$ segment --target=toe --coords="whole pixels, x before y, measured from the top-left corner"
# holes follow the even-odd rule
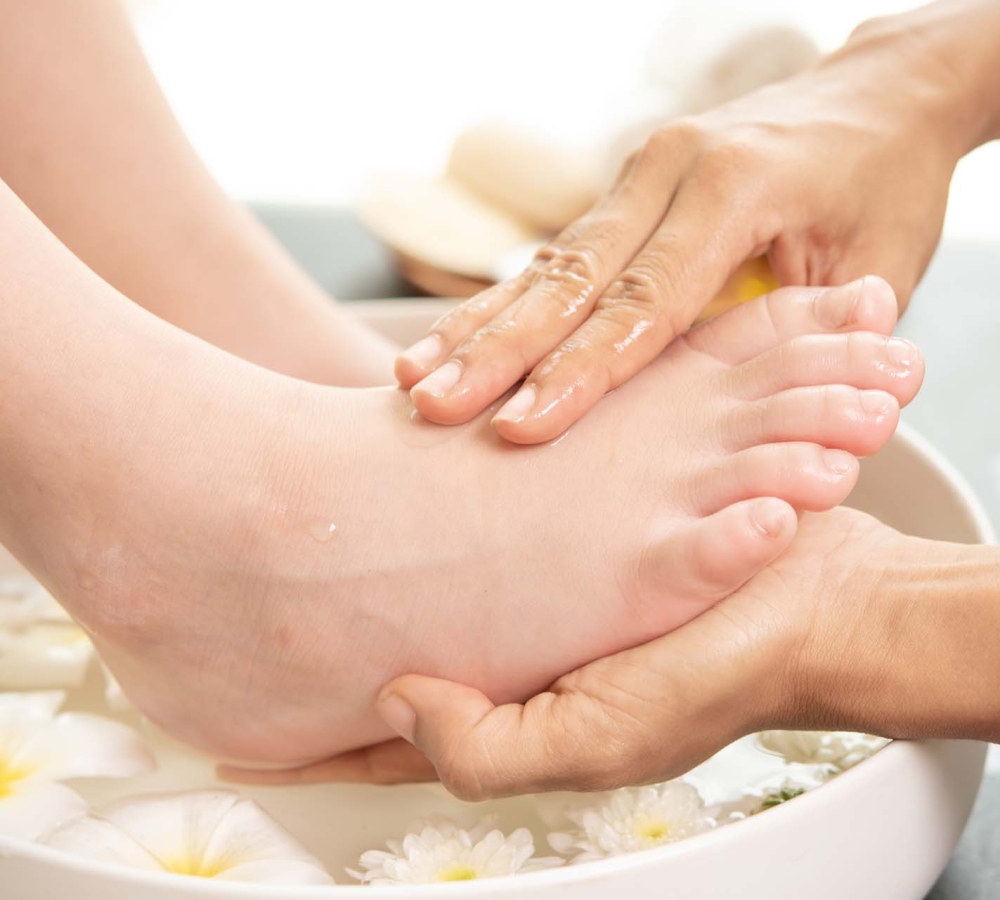
[[[693,506],[700,515],[708,515],[740,501],[763,497],[777,497],[799,510],[822,511],[835,507],[846,499],[857,481],[859,465],[854,456],[842,450],[824,448],[818,444],[791,442],[759,445],[730,455],[704,469],[692,487]]]
[[[863,331],[891,334],[897,318],[897,302],[891,287],[882,279],[870,276],[849,284],[831,288],[790,287],[780,289],[734,309],[688,332],[686,339],[691,346],[732,365],[738,365],[798,335]]]
[[[795,511],[784,501],[772,497],[735,503],[707,517],[697,519],[682,531],[652,545],[643,561],[642,578],[655,609],[648,610],[645,617],[652,625],[650,637],[665,633],[686,623],[710,606],[732,593],[787,549],[795,535],[797,524]],[[670,595],[671,603],[657,602],[665,595]]]
[[[924,378],[924,361],[917,347],[904,339],[868,332],[856,332],[842,335],[811,335],[798,337],[731,370],[734,394],[747,399],[758,399],[795,387],[841,384],[864,390],[880,390],[892,394],[901,407],[907,405],[915,396]]]
[[[825,385],[791,389],[757,401],[738,404],[721,424],[729,450],[742,450],[755,445],[782,442],[803,441],[843,450],[859,456],[871,455],[883,447],[895,432],[899,418],[899,403],[893,395],[881,390],[860,390],[844,385]]]

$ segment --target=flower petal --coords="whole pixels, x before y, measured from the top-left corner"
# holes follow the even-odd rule
[[[0,689],[13,690],[60,687],[79,687],[82,683],[94,651],[93,646],[83,631],[76,624],[47,622],[32,625],[22,630],[12,632],[0,630]]]
[[[72,712],[58,715],[23,741],[14,756],[13,762],[28,765],[39,775],[52,780],[86,777],[126,778],[148,773],[155,768],[155,760],[150,750],[135,731],[121,723],[92,714]]]
[[[13,693],[0,693],[0,724],[14,720],[21,720],[29,718],[38,721],[43,721],[52,718],[65,701],[66,695],[64,691],[54,690]]]
[[[33,841],[55,828],[72,819],[85,815],[87,811],[86,803],[77,793],[67,786],[54,782],[28,778],[7,787],[0,797],[0,834],[15,839]]]
[[[153,794],[120,800],[106,807],[99,816],[108,826],[120,831],[142,848],[166,871],[237,880],[256,880],[289,883],[328,883],[332,880],[317,860],[309,854],[276,822],[255,803],[224,789],[168,794]]]
[[[335,879],[315,861],[309,862],[297,859],[269,859],[242,864],[220,872],[217,878],[226,880],[286,885],[301,884],[333,884]]]
[[[48,834],[40,843],[63,852],[146,870],[163,871],[162,865],[135,840],[111,822],[95,816],[86,815],[65,824]]]

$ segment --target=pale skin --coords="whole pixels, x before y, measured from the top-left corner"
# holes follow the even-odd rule
[[[741,735],[766,728],[847,729],[906,739],[938,737],[1000,741],[996,639],[1000,625],[1000,551],[910,538],[857,511],[840,509],[803,518],[790,550],[722,602],[672,634],[576,670],[524,704],[499,705],[467,686],[410,674],[386,686],[379,698],[382,716],[405,739],[354,752],[296,774],[303,780],[328,778],[390,782],[439,777],[458,795],[472,799],[551,789],[594,790],[674,778]],[[861,26],[846,47],[818,70],[697,120],[715,149],[766,137],[774,165],[762,182],[776,196],[740,221],[750,228],[791,221],[797,228],[778,231],[768,250],[776,270],[804,280],[825,280],[865,264],[889,273],[904,302],[935,247],[954,160],[970,148],[1000,134],[999,69],[982,65],[1000,44],[1000,8],[995,3],[950,2]],[[634,309],[611,298],[582,325],[588,335],[543,374],[557,381],[567,370],[584,386],[596,371],[598,389],[548,423],[493,420],[502,436],[527,444],[566,427],[599,397],[611,358],[603,338],[618,324],[635,322]],[[471,340],[469,372],[487,363],[498,372],[519,340],[517,326],[485,330]],[[545,290],[556,296],[558,283],[533,274],[517,315],[543,314]],[[719,162],[735,197],[761,198],[750,182],[762,177],[760,167],[728,170]],[[462,420],[451,397],[431,398],[418,388],[413,399],[425,414]],[[675,197],[657,234],[670,224],[682,190],[695,191],[697,169],[678,179],[669,167],[664,182]],[[661,335],[686,321],[667,292],[662,298]],[[620,186],[598,211],[630,209]],[[636,350],[620,369],[625,379],[643,366],[643,353]],[[699,235],[695,222],[677,219],[677,241]],[[892,84],[893,113],[881,106],[875,85]],[[396,366],[405,383],[419,376],[404,356]],[[475,302],[449,322],[475,321]],[[708,209],[718,220],[725,206],[705,194]],[[741,255],[723,253],[715,260],[724,269]],[[584,219],[573,234],[592,233],[594,219]],[[828,157],[816,141],[826,136],[836,152]],[[790,122],[773,118],[778,109],[792,110]],[[813,158],[821,159],[825,177],[817,177]],[[702,294],[689,293],[693,312]],[[781,193],[796,184],[798,196]]]
[[[692,323],[737,266],[747,258],[765,253],[782,284],[839,284],[875,271],[887,278],[905,307],[938,242],[952,172],[960,156],[1000,134],[1000,70],[995,61],[1000,41],[1000,6],[992,0],[944,0],[914,12],[861,25],[843,48],[814,69],[699,116],[667,123],[628,160],[613,190],[541,252],[525,274],[485,291],[445,316],[425,338],[398,358],[395,373],[423,416],[442,425],[468,421],[524,378],[524,383],[493,419],[494,428],[507,440],[526,444],[552,440],[584,415],[607,392],[634,376]]]
[[[182,133],[140,51],[123,10],[113,0],[12,2],[0,2],[0,123],[0,177],[75,255],[121,292],[160,317],[250,361],[309,381],[350,386],[389,384],[395,347],[345,314],[245,209],[228,198],[213,180]]]
[[[396,389],[347,389],[315,385],[253,365],[186,333],[130,302],[75,258],[6,187],[0,187],[0,380],[5,386],[0,441],[0,540],[82,622],[129,697],[154,721],[187,742],[220,756],[261,764],[302,764],[392,736],[374,707],[380,686],[407,671],[472,683],[498,700],[523,700],[575,666],[645,641],[687,621],[743,584],[787,548],[797,528],[796,509],[827,510],[845,498],[858,475],[855,456],[876,451],[893,433],[900,409],[918,390],[924,368],[916,347],[889,335],[897,306],[889,286],[875,277],[832,290],[786,289],[722,317],[681,341],[558,445],[527,452],[497,439],[484,416],[462,429],[443,430],[419,420]],[[553,520],[551,509],[572,510],[572,516]]]

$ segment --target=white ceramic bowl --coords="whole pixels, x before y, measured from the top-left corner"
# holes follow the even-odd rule
[[[5,900],[195,900],[199,898],[298,900],[355,896],[372,900],[507,897],[571,900],[670,896],[692,900],[730,900],[735,897],[799,900],[918,900],[928,891],[954,849],[971,810],[982,775],[986,746],[978,743],[933,741],[924,743],[894,742],[871,758],[801,798],[762,814],[647,853],[505,879],[419,887],[336,886],[275,888],[140,872],[58,854],[44,847],[0,839],[0,899]],[[861,480],[851,502],[902,530],[928,537],[965,542],[992,541],[987,517],[962,479],[941,456],[910,430],[903,427],[888,448],[863,464]],[[433,787],[321,786],[248,791],[321,857],[321,843],[342,842],[347,856],[378,845],[384,836],[378,824],[390,808],[399,816],[403,807],[418,815],[450,801]],[[407,301],[407,305],[384,303],[362,306],[364,316],[401,341],[415,337],[446,306],[438,301]],[[172,763],[143,786],[143,790],[206,786],[212,782],[208,764],[166,745]],[[514,822],[527,813],[512,800],[506,808]],[[80,789],[94,803],[102,801],[101,787]]]

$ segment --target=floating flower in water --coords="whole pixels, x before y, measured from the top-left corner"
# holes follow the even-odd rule
[[[388,851],[372,850],[361,855],[359,863],[365,872],[348,870],[349,874],[363,882],[377,884],[420,884],[493,878],[561,866],[563,861],[553,857],[535,857],[533,837],[527,828],[518,828],[507,837],[496,827],[493,819],[485,819],[472,829],[464,830],[445,817],[436,817],[413,826],[414,830],[399,841],[387,840]]]
[[[888,739],[872,735],[847,732],[773,731],[764,731],[757,736],[757,741],[761,748],[768,752],[782,757],[789,763],[826,766],[835,771],[843,771],[866,759],[888,743]]]
[[[288,885],[333,883],[323,866],[257,804],[228,790],[205,790],[180,793],[147,795],[116,801],[99,813],[72,820],[50,834],[42,843],[60,851],[144,870],[225,880]]]
[[[32,840],[73,817],[84,813],[87,807],[76,792],[60,782],[81,777],[131,777],[149,772],[155,767],[151,753],[135,732],[123,724],[86,713],[57,713],[66,696],[60,691],[21,693],[0,693],[0,835]]]
[[[595,806],[567,810],[566,815],[577,827],[575,831],[551,833],[548,838],[550,844],[558,853],[576,854],[571,861],[577,863],[647,849],[684,838],[714,827],[715,821],[708,813],[696,788],[680,781],[671,781],[659,785],[635,788],[624,788],[613,792],[607,800]]]
[[[0,579],[0,688],[16,690],[80,686],[95,650],[87,635],[44,588],[28,576],[16,576]]]
[[[788,780],[779,787],[764,793],[749,793],[735,800],[719,803],[712,811],[713,816],[719,824],[725,824],[741,820],[758,814],[804,794],[809,790],[808,786]]]

